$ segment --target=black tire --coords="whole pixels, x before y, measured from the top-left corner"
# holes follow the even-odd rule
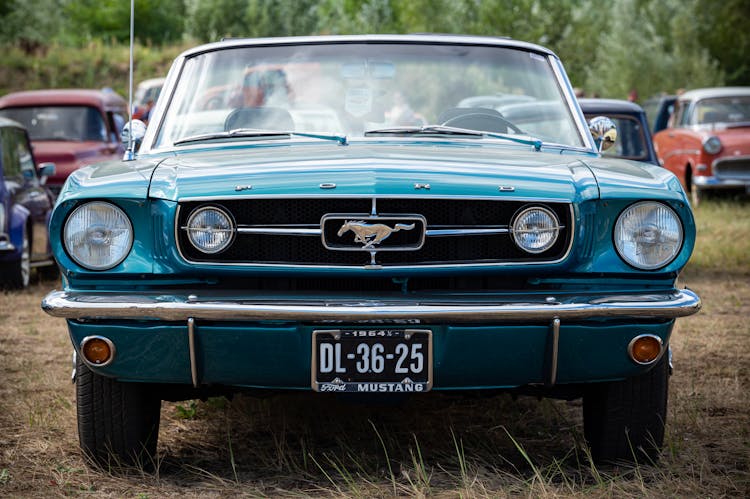
[[[2,287],[9,289],[24,289],[28,287],[30,282],[31,266],[30,255],[31,250],[29,242],[28,231],[24,229],[22,239],[22,250],[20,260],[8,262],[3,265],[2,272],[1,283]]]
[[[154,469],[160,417],[161,399],[153,394],[150,385],[137,383],[123,383],[94,373],[78,358],[76,370],[76,391],[78,426],[80,446],[84,453],[102,467],[107,468],[126,466],[137,466],[144,469]]]
[[[617,382],[598,383],[591,386],[584,395],[583,407],[585,437],[590,447],[593,459],[597,462],[636,461],[647,463],[657,461],[663,442],[667,408],[669,368],[668,355],[666,351],[652,369],[641,375]]]

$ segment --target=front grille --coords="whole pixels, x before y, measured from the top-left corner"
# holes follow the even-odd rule
[[[238,227],[272,227],[286,230],[303,229],[313,232],[320,228],[321,220],[326,214],[352,214],[352,218],[369,215],[374,207],[378,216],[395,215],[421,215],[426,221],[427,236],[421,249],[411,251],[376,252],[374,263],[384,266],[411,266],[449,264],[547,262],[559,261],[566,253],[572,242],[573,222],[569,203],[532,202],[503,200],[380,198],[374,201],[370,198],[296,198],[292,199],[252,199],[209,201],[192,201],[180,203],[177,224],[177,235],[180,252],[186,260],[197,263],[302,265],[309,266],[360,266],[373,264],[370,251],[341,251],[324,248],[320,234],[302,235],[298,233],[279,234],[247,233],[239,232],[230,246],[219,254],[204,254],[193,247],[183,229],[191,212],[197,208],[208,205],[219,206],[232,214]],[[455,229],[466,230],[490,228],[503,230],[510,226],[513,216],[523,208],[531,205],[545,206],[556,214],[562,227],[558,240],[551,248],[540,254],[528,254],[516,246],[510,233],[472,234],[431,236],[430,232]]]
[[[750,156],[737,156],[739,157],[718,158],[713,165],[713,170],[715,177],[721,180],[733,180],[750,181]]]

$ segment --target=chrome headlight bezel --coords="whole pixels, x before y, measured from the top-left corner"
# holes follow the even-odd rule
[[[560,232],[560,224],[557,215],[551,210],[543,206],[535,205],[524,207],[514,215],[511,224],[511,230],[514,241],[517,247],[530,254],[541,254],[553,247],[558,240]],[[545,227],[535,230],[522,227],[527,223],[529,218],[535,214],[547,218],[548,222]],[[531,234],[539,235],[540,233],[544,233],[548,234],[549,239],[536,246],[529,244],[529,241],[524,239],[524,236]]]
[[[714,155],[719,153],[722,149],[723,146],[718,136],[709,136],[702,142],[702,146],[705,152],[710,155]]]
[[[665,203],[654,201],[641,201],[630,205],[621,212],[616,221],[613,231],[613,242],[618,255],[629,265],[640,270],[656,270],[666,267],[679,255],[684,243],[684,229],[682,221],[675,210]],[[649,254],[643,250],[651,250],[650,262],[643,261]],[[644,223],[654,217],[658,217],[656,223]],[[653,256],[654,252],[658,251],[659,255]],[[640,224],[638,219],[633,217],[640,217]],[[648,210],[644,215],[643,210]]]
[[[202,253],[212,255],[220,253],[229,247],[234,240],[237,227],[234,219],[228,210],[220,206],[214,205],[205,205],[197,208],[190,213],[183,228],[186,232],[188,240],[193,247]],[[191,226],[197,221],[198,217],[203,216],[209,212],[213,212],[225,220],[225,227],[217,229],[195,228]],[[226,238],[214,247],[201,246],[200,242],[197,238],[197,233],[202,230],[207,231],[212,234],[218,233],[223,234],[229,234]]]
[[[105,201],[91,201],[77,206],[68,216],[64,224],[62,233],[63,245],[68,256],[77,264],[84,268],[97,271],[108,270],[115,267],[124,261],[132,249],[134,238],[134,233],[132,223],[126,213],[116,205]],[[102,210],[108,210],[110,218],[109,225],[103,223],[91,225],[92,219],[105,219],[107,215]],[[109,248],[109,259],[103,253],[104,248]],[[117,245],[112,242],[114,238],[121,240]],[[100,255],[95,255],[97,247],[100,251]],[[83,250],[88,247],[88,257]],[[87,219],[81,220],[82,216]]]

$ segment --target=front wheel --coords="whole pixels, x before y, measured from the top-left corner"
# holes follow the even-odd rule
[[[134,465],[149,469],[154,467],[160,417],[161,399],[153,394],[150,385],[137,383],[124,383],[94,373],[78,358],[76,368],[76,393],[79,439],[82,450],[99,465],[106,467],[115,467],[125,465]]]
[[[666,351],[653,368],[646,373],[620,381],[593,384],[584,395],[583,405],[584,415],[584,431],[586,439],[590,446],[593,459],[597,462],[634,461],[645,458],[646,463],[657,460],[664,438],[667,405],[669,368],[668,355]]]

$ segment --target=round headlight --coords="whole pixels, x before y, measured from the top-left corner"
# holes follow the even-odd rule
[[[720,139],[716,136],[709,136],[703,143],[703,147],[706,153],[713,155],[718,153],[722,150],[722,145]]]
[[[511,228],[514,240],[518,247],[529,253],[537,254],[545,251],[552,247],[557,240],[560,228],[558,220],[555,214],[547,208],[541,207],[531,207],[523,210],[515,216]]]
[[[65,247],[69,255],[76,263],[90,270],[104,270],[114,267],[124,260],[133,245],[133,232],[131,222],[122,210],[113,204],[102,202],[89,202],[78,207],[72,212],[65,223],[63,236]]]
[[[194,247],[200,251],[207,254],[214,254],[223,251],[232,241],[235,233],[233,221],[229,214],[222,209],[214,206],[206,206],[197,209],[189,216],[186,228],[189,240]]]
[[[661,203],[653,202],[639,202],[629,207],[621,213],[616,222],[614,232],[614,241],[618,254],[629,264],[640,269],[651,270],[660,268],[671,262],[681,249],[683,241],[683,231],[681,223],[676,213],[669,207]]]

